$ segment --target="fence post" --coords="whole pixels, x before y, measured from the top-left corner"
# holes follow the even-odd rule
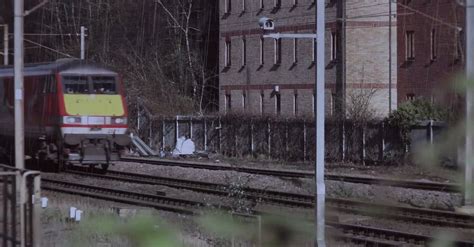
[[[341,132],[342,130],[341,136],[342,140],[341,141],[341,161],[345,161],[346,157],[346,131],[345,126],[346,128],[346,123],[345,119],[343,119],[341,125],[342,123]]]
[[[267,136],[268,152],[268,156],[271,157],[271,129],[270,120],[267,120],[267,132],[268,136]]]
[[[204,135],[204,139],[203,137],[204,143],[204,149],[206,152],[208,148],[207,147],[208,143],[207,145],[207,123],[206,118],[203,118],[204,132],[203,131]]]
[[[153,144],[152,146],[153,142],[152,144],[153,137],[152,132],[153,122],[151,118],[149,120],[149,138],[148,136],[149,141],[149,145],[152,149]]]
[[[433,124],[433,120],[431,120],[430,119],[428,129],[429,133],[429,137],[430,143],[432,146],[434,141]]]
[[[223,129],[221,119],[219,116],[218,121],[219,125],[218,130],[218,140],[219,144],[218,145],[219,153],[223,154],[222,153],[222,127]]]
[[[254,143],[254,126],[253,121],[251,121],[250,126],[250,142],[251,150],[251,154],[254,155],[255,148]]]
[[[303,161],[306,161],[307,155],[307,129],[306,122],[304,119],[303,124]]]
[[[193,137],[193,117],[190,118],[189,126],[189,130],[190,134],[189,138],[192,139]]]
[[[175,125],[176,140],[176,144],[177,144],[179,137],[179,116],[176,116]]]
[[[166,133],[166,122],[164,118],[162,121],[162,146],[161,150],[164,151],[166,146],[166,135],[165,137]]]
[[[385,146],[385,122],[382,121],[379,129],[380,133],[381,140],[381,144],[379,154],[379,160],[382,161],[384,160],[385,154],[384,156]]]
[[[364,127],[366,126],[362,127],[362,164],[365,165],[366,155],[366,127]]]
[[[32,215],[33,213],[33,225],[32,227],[33,231],[32,238],[32,242],[33,246],[37,247],[41,246],[41,179],[40,175],[34,176],[33,185],[34,200],[33,203],[34,203],[33,210]]]
[[[288,118],[285,123],[285,152],[286,152],[285,156],[286,160],[288,160],[289,154],[289,129],[288,124],[289,126],[288,120]]]

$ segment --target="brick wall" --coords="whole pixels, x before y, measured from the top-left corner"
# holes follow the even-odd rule
[[[463,57],[458,55],[458,45],[462,44],[462,39],[456,27],[464,28],[465,18],[464,10],[455,1],[449,0],[438,0],[436,1],[410,1],[404,5],[399,5],[398,10],[400,15],[398,19],[398,50],[400,51],[398,55],[399,62],[398,77],[399,81],[398,86],[399,95],[398,98],[399,102],[403,102],[410,98],[423,98],[437,102],[448,103],[445,105],[451,105],[455,104],[455,97],[451,97],[448,90],[453,84],[453,78],[464,66]],[[406,60],[406,35],[407,31],[414,32],[414,51],[415,55],[414,60],[410,61]],[[431,33],[434,29],[435,35],[435,45],[436,59],[432,59],[431,54]],[[459,51],[464,52],[464,45],[461,45]]]
[[[231,13],[225,13],[226,0],[220,0],[220,62],[220,112],[226,112],[226,99],[231,99],[231,110],[254,114],[261,114],[261,98],[263,94],[263,114],[276,114],[275,86],[278,86],[281,102],[281,115],[287,117],[313,114],[313,101],[315,74],[315,65],[313,61],[313,40],[301,39],[297,41],[297,63],[294,62],[294,40],[287,39],[281,40],[281,64],[274,65],[274,39],[264,39],[264,64],[260,65],[260,40],[263,32],[258,25],[259,18],[266,16],[276,20],[276,32],[295,33],[314,33],[316,8],[312,0],[298,0],[295,6],[292,1],[282,1],[281,8],[274,8],[274,0],[263,0],[264,9],[260,9],[260,1],[246,0],[245,11],[242,11],[242,0],[231,0]],[[388,6],[384,0],[365,1],[347,0],[346,7],[348,20],[346,22],[346,95],[363,90],[377,90],[374,99],[374,115],[385,115],[388,111],[388,42],[388,16],[372,16],[382,12],[387,12]],[[326,50],[326,110],[328,114],[334,113],[336,89],[339,77],[337,62],[331,60],[331,34],[335,32],[341,35],[343,31],[337,27],[337,1],[327,1]],[[393,96],[392,105],[396,107],[396,45],[393,49],[393,86],[391,90]],[[225,67],[226,44],[231,41],[231,66]],[[242,66],[242,39],[246,41],[246,66]],[[393,25],[394,39],[396,41],[396,26]],[[295,114],[295,94],[297,109]],[[246,103],[241,103],[245,97]]]

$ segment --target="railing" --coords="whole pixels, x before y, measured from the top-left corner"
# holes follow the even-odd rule
[[[31,246],[40,246],[41,237],[40,226],[41,193],[40,192],[40,173],[35,171],[21,170],[5,165],[0,165],[0,200],[2,201],[0,207],[0,246],[8,247],[19,246],[24,247]]]
[[[138,134],[147,144],[155,150],[162,150],[169,151],[173,150],[179,137],[185,136],[193,140],[198,151],[215,152],[230,156],[244,156],[248,155],[257,156],[263,155],[270,158],[286,160],[314,160],[315,138],[315,132],[314,123],[310,120],[258,118],[196,117],[178,116],[174,118],[162,118],[146,119],[141,122]],[[373,162],[388,162],[400,160],[411,151],[409,146],[403,140],[399,129],[384,122],[372,122],[362,125],[348,120],[343,123],[339,121],[326,121],[326,159],[336,161]],[[446,127],[442,122],[424,121],[412,126],[409,136],[412,147],[421,144],[433,144]]]

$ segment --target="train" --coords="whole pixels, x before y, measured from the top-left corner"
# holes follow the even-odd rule
[[[120,74],[104,66],[97,64],[76,59],[61,59],[53,62],[30,64],[26,64],[24,68],[24,94],[25,158],[28,164],[32,164],[41,168],[47,164],[53,164],[54,169],[61,170],[70,165],[97,166],[105,170],[125,153],[130,143],[130,137],[128,133],[128,112],[124,88]],[[21,97],[21,91],[15,93],[14,84],[14,68],[10,66],[0,67],[0,153],[1,161],[12,164],[14,155],[14,107],[15,97]]]

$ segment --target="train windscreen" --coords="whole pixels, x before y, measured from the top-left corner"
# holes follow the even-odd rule
[[[65,94],[88,94],[89,92],[88,78],[87,77],[79,76],[65,76],[63,80],[64,82],[64,90],[63,90]]]
[[[64,76],[63,81],[64,86],[64,90],[63,90],[65,94],[116,94],[118,93],[116,80],[115,77],[109,76]]]
[[[92,78],[93,89],[93,93],[98,94],[115,94],[117,93],[116,82],[114,77],[94,76]]]

